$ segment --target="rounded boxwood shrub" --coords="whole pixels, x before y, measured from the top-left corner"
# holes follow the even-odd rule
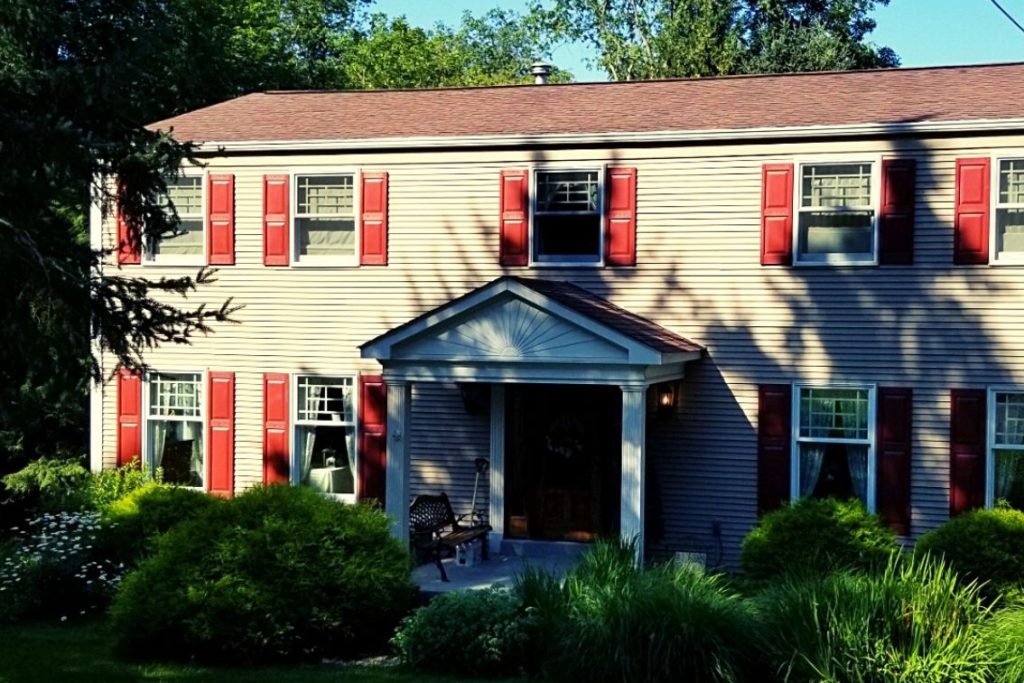
[[[389,532],[390,522],[382,512],[369,506],[340,504],[304,487],[273,486],[256,488],[222,504],[212,505],[158,538],[156,552],[127,575],[111,609],[112,628],[124,652],[155,659],[196,659],[202,661],[247,662],[318,657],[355,657],[384,649],[400,617],[407,611],[413,597],[408,552]]]
[[[785,574],[805,572],[811,574],[825,573],[839,569],[876,569],[884,566],[890,555],[900,549],[894,533],[876,516],[868,513],[859,500],[846,501],[804,498],[791,505],[765,515],[743,541],[741,553],[742,568],[751,579],[763,581]]]
[[[1008,509],[977,510],[959,515],[921,537],[916,546],[916,552],[942,556],[965,579],[987,583],[981,588],[986,596],[992,598],[1004,592],[1019,592],[1024,586],[1024,512]]]
[[[442,594],[404,619],[392,642],[403,664],[419,671],[468,676],[508,676],[520,673],[527,640],[524,617],[519,597],[506,589],[490,589]]]
[[[982,604],[976,585],[962,585],[952,570],[938,560],[893,555],[885,569],[879,572],[836,572],[828,574],[786,577],[774,583],[755,598],[763,672],[773,680],[800,683],[807,681],[886,683],[894,681],[946,682],[950,681],[998,681],[992,649],[982,633],[989,612]]]
[[[103,523],[97,543],[102,556],[133,566],[154,549],[155,539],[176,525],[193,518],[211,506],[223,503],[223,499],[211,497],[196,490],[150,483],[109,504],[103,511]]]

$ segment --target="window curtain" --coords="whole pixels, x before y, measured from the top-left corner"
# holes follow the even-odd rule
[[[867,469],[868,457],[868,446],[851,446],[846,446],[847,463],[853,489],[856,496],[867,505],[868,467]]]
[[[316,428],[312,427],[306,427],[303,432],[301,469],[299,475],[300,482],[304,483],[308,483],[311,469],[312,458],[314,451],[316,432]]]
[[[356,472],[355,453],[355,428],[347,428],[346,431],[345,441],[346,447],[346,455],[349,471],[354,477]]]
[[[823,461],[825,449],[823,445],[803,444],[800,451],[800,497],[809,497],[813,492],[817,485]]]
[[[1008,498],[1018,477],[1023,474],[1024,466],[1020,463],[1024,462],[1024,452],[1008,450],[996,450],[994,454],[995,458],[995,473],[994,492],[996,500]]]
[[[166,444],[167,434],[167,423],[160,421],[149,421],[151,433],[152,457],[152,466],[154,470],[162,466],[164,448]]]
[[[203,480],[204,470],[201,428],[201,423],[195,422],[182,422],[181,425],[181,434],[180,441],[191,441],[190,471],[198,478],[200,482]]]

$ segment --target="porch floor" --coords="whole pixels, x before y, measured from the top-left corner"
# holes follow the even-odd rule
[[[471,567],[457,565],[454,557],[442,560],[450,582],[443,582],[436,564],[429,563],[418,566],[412,571],[411,579],[424,594],[435,594],[453,591],[478,590],[496,586],[508,588],[514,586],[516,579],[527,566],[541,569],[562,578],[578,561],[580,553],[587,546],[583,544],[567,543],[542,544],[548,547],[539,552],[532,552],[534,547],[524,548],[518,544],[512,546],[507,540],[502,546],[500,554],[492,552],[489,559]]]

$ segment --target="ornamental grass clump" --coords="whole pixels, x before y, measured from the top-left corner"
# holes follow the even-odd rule
[[[997,673],[995,680],[1001,683],[1024,683],[1024,604],[1018,604],[995,611],[982,627],[982,636],[994,660]]]
[[[839,572],[825,575],[784,578],[755,597],[764,670],[771,680],[798,683],[813,681],[824,683],[982,683],[999,680],[995,662],[982,630],[990,611],[981,602],[977,585],[962,583],[946,565],[930,558],[904,558],[894,555],[881,573]]]

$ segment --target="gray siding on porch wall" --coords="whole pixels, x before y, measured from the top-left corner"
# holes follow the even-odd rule
[[[503,273],[566,279],[708,347],[708,358],[689,364],[679,412],[672,420],[650,422],[649,443],[651,507],[651,550],[715,550],[712,522],[722,521],[726,563],[735,563],[740,539],[755,521],[757,384],[802,381],[846,381],[910,387],[914,390],[912,529],[915,537],[947,516],[949,388],[1003,384],[1024,385],[1024,313],[1024,268],[1017,266],[954,267],[952,222],[955,159],[1009,150],[1024,156],[1024,135],[987,137],[849,141],[538,151],[501,150],[220,157],[210,159],[210,171],[235,173],[237,265],[219,269],[218,281],[189,299],[217,304],[229,296],[246,306],[236,316],[241,325],[223,325],[190,347],[168,346],[146,356],[152,367],[237,371],[236,487],[242,489],[260,480],[261,404],[259,376],[263,372],[380,372],[375,363],[359,359],[358,345]],[[846,154],[917,158],[915,262],[913,266],[800,268],[759,266],[761,164]],[[578,166],[608,163],[638,168],[637,262],[636,268],[503,269],[498,266],[498,176],[500,169],[571,160]],[[373,268],[267,268],[262,265],[261,184],[262,175],[302,168],[354,167],[390,172],[389,266]],[[417,388],[413,420],[427,446],[413,445],[413,490],[451,483],[467,507],[472,485],[471,452],[486,441],[486,420],[465,416],[453,388]],[[116,453],[116,387],[110,383],[104,390],[103,457],[109,467]],[[446,472],[427,462],[432,454],[452,452],[441,428],[471,423],[456,429],[458,471]],[[191,274],[194,268],[132,267],[120,271],[148,276]],[[115,225],[108,219],[108,245]]]

